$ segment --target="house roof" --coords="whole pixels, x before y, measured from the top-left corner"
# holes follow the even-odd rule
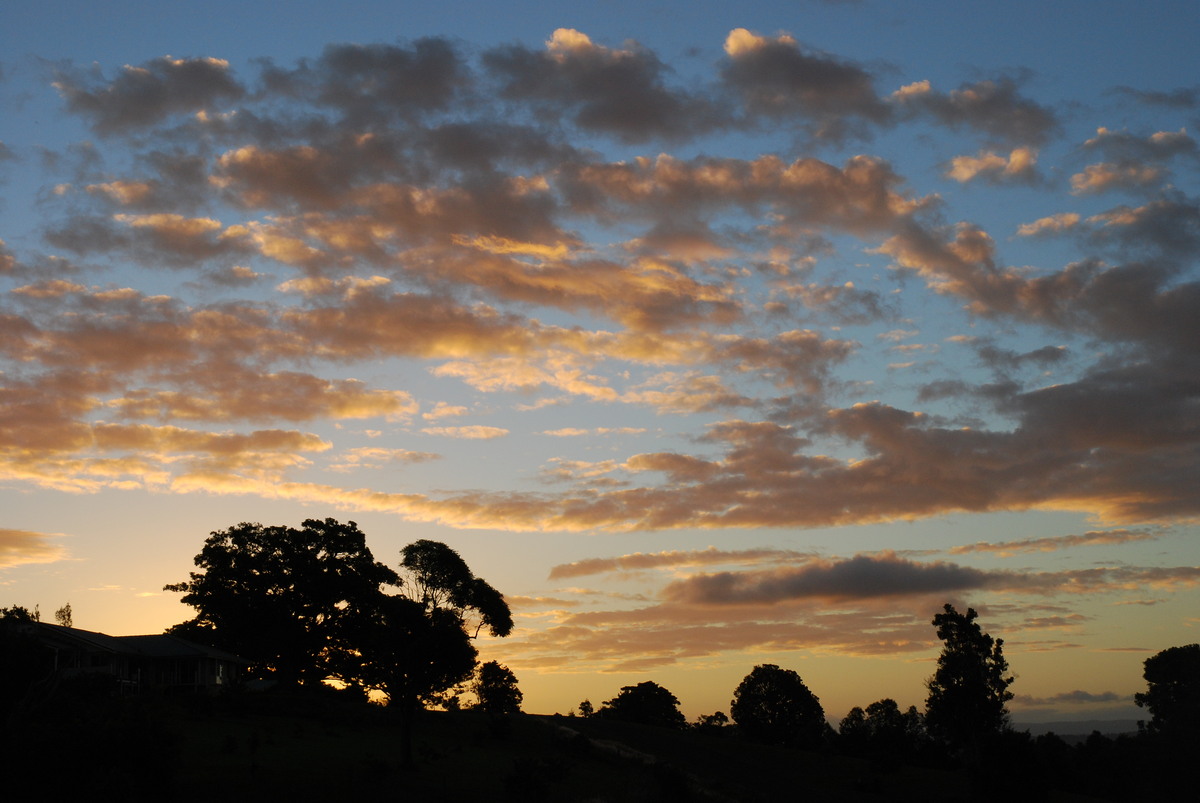
[[[90,649],[118,653],[127,651],[116,638],[102,633],[40,622],[36,624],[43,636],[56,641],[65,642]]]
[[[40,622],[38,626],[43,636],[51,640],[68,643],[82,648],[136,656],[164,658],[177,657],[207,657],[249,664],[245,659],[219,649],[198,644],[173,635],[157,634],[122,636],[112,636],[102,633]]]
[[[152,657],[206,657],[248,663],[240,657],[216,648],[198,644],[170,634],[155,634],[151,635],[136,635],[115,637],[116,640],[139,654]]]

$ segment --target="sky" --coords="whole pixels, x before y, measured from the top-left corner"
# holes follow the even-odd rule
[[[75,2],[49,0],[0,6],[0,605],[39,606],[44,618],[69,601],[78,627],[116,634],[157,632],[192,615],[164,585],[184,580],[207,534],[247,521],[296,526],[309,517],[357,521],[377,559],[396,567],[401,546],[423,537],[446,542],[510,601],[517,630],[478,646],[517,674],[528,712],[561,713],[647,679],[671,689],[689,718],[722,709],[755,664],[796,669],[833,719],[885,697],[921,708],[939,646],[930,621],[945,603],[975,608],[1016,672],[1012,712],[1019,721],[1137,717],[1142,662],[1159,650],[1200,640],[1200,93],[1196,3],[1038,2],[594,2],[573,11],[556,2]]]

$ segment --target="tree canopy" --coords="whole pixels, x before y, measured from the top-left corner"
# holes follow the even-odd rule
[[[1007,702],[1014,696],[1008,689],[1014,678],[1008,674],[1009,668],[1002,651],[1003,639],[995,639],[983,632],[976,620],[977,612],[969,607],[964,615],[947,603],[942,611],[931,620],[939,639],[944,642],[935,673],[927,682],[926,724],[930,732],[954,748],[970,748],[977,753],[980,739],[1002,732],[1008,723]]]
[[[32,691],[37,684],[51,679],[53,671],[53,657],[51,652],[43,647],[34,635],[38,614],[23,607],[14,605],[8,608],[0,608],[0,722],[5,722],[13,711],[29,700]]]
[[[757,665],[741,682],[734,693],[730,713],[740,732],[751,740],[765,743],[806,747],[816,746],[821,740],[826,724],[823,710],[817,697],[810,691],[796,672],[771,664]]]
[[[421,539],[401,549],[401,564],[408,574],[399,580],[405,596],[422,604],[428,612],[437,609],[450,610],[459,618],[464,628],[477,635],[483,627],[487,627],[492,636],[503,637],[509,635],[513,626],[511,613],[502,595],[481,578],[475,576],[458,553],[443,543]]]
[[[902,712],[894,699],[886,698],[870,704],[865,710],[859,707],[852,708],[840,723],[839,732],[843,745],[852,752],[861,752],[879,755],[898,756],[916,751],[924,740],[924,725],[922,717],[914,705]]]
[[[287,684],[322,680],[330,674],[330,664],[337,661],[336,649],[347,642],[340,632],[372,606],[384,587],[399,582],[396,572],[374,559],[357,524],[326,520],[305,520],[301,528],[246,523],[211,533],[194,562],[200,571],[191,573],[188,581],[165,586],[165,590],[183,592],[182,602],[196,608],[197,616],[170,631],[181,636],[211,643],[252,661],[251,673]]]
[[[1148,685],[1147,691],[1135,695],[1134,700],[1137,705],[1148,709],[1152,715],[1149,731],[1172,737],[1194,741],[1200,739],[1200,643],[1165,649],[1145,660],[1143,676]]]
[[[604,702],[597,716],[642,724],[681,729],[686,726],[686,718],[679,709],[679,700],[667,689],[651,681],[644,681],[634,686],[623,686],[616,697]]]
[[[509,668],[495,661],[488,661],[478,667],[476,679],[472,687],[477,699],[477,707],[491,714],[514,714],[520,712],[523,695],[518,686],[517,678]]]
[[[200,571],[190,573],[189,581],[165,587],[184,594],[182,601],[197,609],[196,617],[171,629],[176,634],[222,647],[253,661],[259,676],[290,684],[335,679],[357,688],[381,691],[400,712],[407,762],[411,757],[411,725],[416,709],[471,677],[478,656],[472,641],[485,627],[492,636],[507,636],[514,627],[511,613],[501,593],[473,574],[459,554],[442,542],[419,540],[401,549],[401,574],[374,559],[357,524],[327,520],[306,520],[300,529],[245,523],[210,535],[195,562]]]

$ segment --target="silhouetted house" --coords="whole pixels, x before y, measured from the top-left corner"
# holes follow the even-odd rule
[[[248,662],[232,654],[171,635],[110,636],[106,634],[39,622],[36,626],[36,635],[45,648],[51,652],[51,665],[55,674],[63,679],[87,675],[111,676],[123,690],[134,693],[143,692],[178,693],[218,692],[236,682]]]

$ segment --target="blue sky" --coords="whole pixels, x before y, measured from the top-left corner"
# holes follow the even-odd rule
[[[1019,673],[1013,711],[1026,720],[1129,714],[1146,656],[1197,639],[1200,376],[1197,11],[1193,3],[877,3],[865,2],[561,4],[397,3],[19,3],[0,12],[0,604],[72,605],[78,626],[115,633],[155,632],[190,615],[161,585],[183,579],[207,532],[248,520],[280,525],[328,515],[357,521],[384,562],[417,537],[447,541],[512,602],[519,630],[482,648],[517,672],[530,710],[558,712],[648,678],[672,688],[690,716],[726,708],[733,687],[758,662],[795,667],[834,717],[883,697],[919,706],[937,647],[929,621],[944,602],[975,606]]]

